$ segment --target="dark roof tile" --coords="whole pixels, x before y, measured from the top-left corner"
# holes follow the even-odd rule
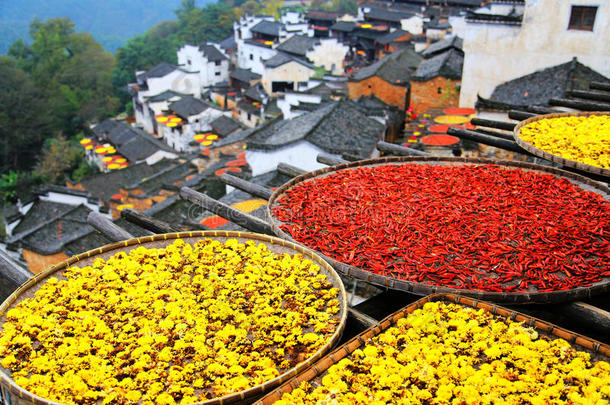
[[[454,48],[463,52],[463,41],[459,36],[454,36],[454,37],[435,42],[436,43],[431,44],[428,48],[421,52],[422,56],[429,58],[436,55],[444,52],[452,48]]]
[[[455,49],[451,48],[450,50],[432,57],[432,58],[423,60],[420,64],[413,78],[420,81],[426,81],[438,76],[441,76],[450,79],[461,80],[463,62],[464,58],[463,53]]]
[[[413,13],[397,11],[375,7],[371,7],[369,12],[365,14],[365,19],[371,19],[383,21],[396,22],[400,22],[401,20],[410,18],[414,16]]]
[[[209,61],[218,62],[225,60],[227,60],[227,57],[220,52],[215,46],[208,44],[207,44],[199,47],[199,48],[207,58]]]
[[[229,117],[223,115],[212,121],[210,125],[214,131],[221,136],[225,137],[238,130],[242,129],[243,127],[239,122]]]
[[[250,29],[251,32],[259,33],[261,34],[279,37],[279,34],[281,26],[279,22],[263,20],[251,28]]]
[[[356,25],[356,23],[354,22],[342,21],[338,21],[329,28],[334,31],[347,32],[351,32],[355,29]]]
[[[181,98],[180,100],[173,102],[169,105],[169,109],[179,115],[183,118],[187,118],[191,116],[197,115],[209,108],[218,108],[211,104],[199,99],[189,95]]]
[[[277,50],[300,56],[305,56],[308,51],[313,49],[314,46],[320,42],[317,38],[309,37],[302,35],[295,35],[280,44],[277,48]]]
[[[177,69],[177,66],[164,62],[162,62],[148,70],[144,73],[138,76],[138,79],[145,80],[151,78],[156,78],[163,77]]]
[[[236,69],[231,72],[230,75],[231,78],[244,82],[249,83],[250,81],[260,79],[262,76],[258,74],[253,72],[249,69],[236,68]]]
[[[376,39],[377,42],[384,45],[389,44],[402,37],[409,34],[407,31],[404,31],[400,29],[398,29],[394,31],[386,34]]]
[[[186,94],[179,93],[171,90],[167,90],[159,94],[153,96],[147,97],[146,98],[149,103],[162,102],[171,100],[173,98],[178,98],[186,96]]]

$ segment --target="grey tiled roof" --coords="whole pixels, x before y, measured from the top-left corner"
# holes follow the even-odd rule
[[[310,10],[306,13],[305,18],[309,20],[310,19],[320,20],[333,21],[337,19],[340,15],[339,13],[322,10]]]
[[[118,193],[121,189],[142,179],[150,176],[157,172],[162,170],[167,167],[174,164],[171,160],[163,159],[153,165],[149,165],[145,163],[141,163],[129,166],[120,170],[111,171],[107,173],[102,173],[91,176],[81,181],[80,184],[95,197],[103,201],[109,201],[112,195]]]
[[[229,50],[227,49],[235,50],[238,48],[237,47],[234,36],[232,35],[231,35],[219,43],[220,47],[224,49]]]
[[[281,66],[285,64],[293,61],[311,69],[314,69],[314,66],[310,63],[300,58],[287,54],[283,52],[278,52],[276,55],[264,62],[265,67],[274,68]]]
[[[368,118],[364,112],[351,101],[328,102],[321,106],[315,111],[301,115],[289,120],[277,120],[267,125],[262,126],[249,138],[248,149],[259,149],[268,150],[283,147],[299,141],[305,140],[331,153],[353,153],[363,157],[369,156],[383,133],[384,126],[374,119]]]
[[[240,81],[249,83],[249,82],[253,80],[260,79],[261,75],[258,74],[253,72],[249,69],[235,68],[237,69],[233,70],[230,74],[230,77],[236,79]]]
[[[302,35],[295,35],[280,44],[277,48],[280,51],[286,52],[292,54],[301,56],[305,56],[307,52],[320,42],[317,38],[309,37]]]
[[[234,132],[238,130],[243,128],[241,124],[237,121],[229,117],[223,115],[216,119],[211,122],[210,124],[213,130],[218,134],[223,137],[225,137]]]
[[[249,128],[231,134],[228,136],[218,141],[213,143],[213,145],[209,148],[216,148],[233,144],[239,142],[244,141],[258,129],[254,128]]]
[[[381,44],[389,44],[393,42],[397,39],[409,33],[400,29],[398,29],[394,31],[377,38],[377,42]]]
[[[385,21],[396,22],[400,22],[401,20],[410,18],[415,15],[412,13],[390,10],[376,7],[371,7],[369,12],[365,14],[365,19],[368,18]]]
[[[220,61],[227,60],[227,57],[220,52],[216,47],[212,45],[207,44],[199,47],[200,50],[202,51],[209,61],[213,61],[215,62]]]
[[[417,67],[422,58],[412,50],[408,48],[401,51],[395,52],[386,56],[379,61],[371,65],[361,69],[354,73],[350,80],[355,81],[360,81],[373,76],[377,76],[392,84],[406,85],[411,78],[411,72]]]
[[[250,29],[251,33],[252,32],[279,37],[279,33],[281,25],[279,22],[263,20]]]
[[[148,102],[160,102],[167,101],[175,97],[183,97],[186,95],[181,93],[179,93],[171,90],[167,90],[159,94],[152,96],[146,98]]]
[[[463,62],[464,58],[463,53],[453,48],[448,51],[437,55],[429,59],[423,60],[420,64],[413,78],[420,81],[424,81],[429,80],[435,77],[440,76],[450,79],[461,79]]]
[[[60,216],[74,208],[72,205],[48,201],[36,200],[28,212],[23,217],[17,226],[13,230],[13,235],[19,234],[42,224],[50,218]]]
[[[440,53],[442,53],[449,49],[454,48],[463,51],[463,41],[459,36],[455,36],[451,38],[438,41],[430,45],[428,48],[421,52],[422,56],[429,58]]]
[[[180,100],[173,102],[169,105],[169,109],[184,118],[187,118],[199,114],[207,109],[212,107],[217,108],[213,105],[189,95],[181,98]]]
[[[355,22],[342,21],[338,21],[329,28],[334,31],[348,32],[352,32],[355,28],[356,24]]]
[[[588,90],[588,83],[592,81],[610,82],[610,79],[591,69],[574,59],[572,61],[540,70],[498,85],[494,90],[490,98],[491,100],[516,106],[537,105],[547,105],[550,98],[564,98],[567,90]]]
[[[263,87],[259,84],[252,86],[249,88],[244,92],[244,96],[251,99],[255,101],[262,102],[267,98],[267,95]]]
[[[138,76],[138,79],[144,80],[150,78],[154,78],[163,77],[177,69],[177,66],[164,62],[162,62],[148,70],[144,73]]]
[[[176,182],[182,180],[195,171],[189,161],[172,167],[168,167],[155,173],[150,176],[135,183],[125,187],[126,190],[130,190],[137,189],[142,190],[144,196],[156,195],[159,191],[167,186],[171,186]]]
[[[251,103],[247,101],[243,100],[241,100],[237,102],[237,109],[238,109],[257,116],[260,116],[261,112],[261,108],[259,108],[255,106]]]
[[[449,22],[445,21],[443,21],[443,22],[434,20],[426,24],[425,28],[428,29],[448,29],[452,28],[452,27]]]

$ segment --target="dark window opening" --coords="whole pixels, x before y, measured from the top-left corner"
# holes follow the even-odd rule
[[[248,113],[247,116],[247,120],[250,121],[251,119],[251,113]]]
[[[281,82],[277,81],[279,82],[272,82],[272,91],[273,93],[278,92],[283,92],[290,91],[294,90],[294,82]]]
[[[219,72],[215,72],[215,76],[219,76],[222,74]]]
[[[250,60],[253,60],[253,54],[250,54],[249,56]]]
[[[573,30],[580,30],[593,31],[597,9],[597,7],[591,6],[572,6],[571,11],[570,19],[568,29]]]
[[[437,88],[437,93],[440,94],[442,94],[442,88],[440,87]]]
[[[221,61],[215,61],[215,66],[220,66],[221,65]]]

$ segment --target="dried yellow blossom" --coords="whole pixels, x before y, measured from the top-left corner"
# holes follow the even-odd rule
[[[128,253],[120,252],[106,261],[97,257],[91,266],[70,268],[64,271],[65,279],[50,278],[32,297],[24,300],[7,313],[7,319],[0,334],[0,355],[2,366],[11,370],[14,381],[25,390],[50,400],[66,404],[158,404],[193,403],[241,391],[268,381],[300,363],[327,343],[340,321],[337,312],[336,290],[316,264],[300,255],[279,255],[272,252],[265,245],[231,239],[224,243],[206,238],[192,246],[179,239],[162,249],[135,248]],[[313,300],[324,302],[312,310],[308,305]],[[300,281],[307,282],[307,287],[301,287]]]
[[[590,116],[574,116],[550,118],[534,121],[522,127],[520,131],[521,138],[535,147],[549,153],[566,159],[601,168],[610,169],[610,115],[592,115]]]
[[[604,361],[592,362],[588,353],[575,350],[563,339],[550,340],[546,337],[541,337],[532,329],[504,318],[494,316],[488,311],[439,302],[430,302],[410,314],[382,333],[368,340],[364,346],[330,367],[323,376],[310,384],[305,382],[291,392],[283,395],[277,405],[320,404],[384,404],[388,403],[423,404],[608,404],[610,397],[610,364]]]

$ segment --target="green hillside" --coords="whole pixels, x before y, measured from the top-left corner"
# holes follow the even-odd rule
[[[54,17],[69,17],[76,24],[76,30],[88,32],[108,51],[113,53],[134,35],[143,33],[160,21],[176,18],[174,11],[180,7],[181,0],[106,0],[102,1],[86,0],[22,0],[16,1],[0,0],[0,54],[5,54],[13,42],[18,39],[23,39],[27,44],[31,41],[29,34],[29,28],[31,21],[37,18],[43,20]],[[215,0],[196,0],[197,6],[203,6]]]

